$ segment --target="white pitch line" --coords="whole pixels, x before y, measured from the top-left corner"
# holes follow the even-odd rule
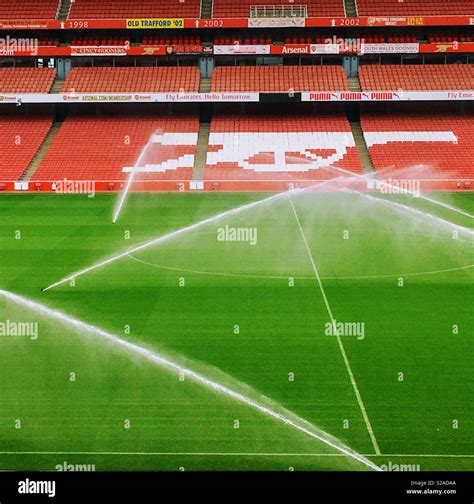
[[[76,278],[128,256],[129,254],[144,250],[151,247],[164,242],[181,235],[199,228],[207,224],[212,223],[228,216],[232,216],[263,204],[280,198],[286,194],[286,192],[282,192],[260,200],[255,201],[221,213],[193,224],[161,236],[131,248],[123,252],[104,260],[84,269],[67,276],[43,289],[43,292],[51,289],[76,279]]]
[[[337,329],[337,324],[324,289],[319,272],[312,254],[298,215],[294,206],[290,193],[288,193],[288,198],[292,209],[301,235],[318,285],[320,290],[335,333],[338,344],[355,394],[361,411],[371,440],[376,454],[379,455],[381,454],[370,420],[368,416],[356,381],[353,373],[343,344],[338,330]]]
[[[120,456],[196,456],[237,457],[241,456],[246,457],[306,457],[310,458],[325,457],[346,457],[346,455],[341,453],[328,454],[322,453],[291,453],[241,452],[138,452],[116,451],[0,451],[0,456],[7,455],[15,456],[18,455],[63,455]],[[459,454],[366,454],[362,454],[363,457],[383,458],[474,458],[474,455],[470,454],[465,455]]]
[[[281,407],[285,414],[276,411],[268,406],[216,381],[189,368],[183,366],[159,353],[138,345],[109,332],[36,302],[4,290],[0,290],[0,296],[15,303],[25,307],[43,316],[57,320],[82,332],[86,332],[132,353],[136,354],[168,371],[180,373],[199,385],[244,405],[268,417],[278,421],[311,438],[319,441],[340,453],[376,471],[382,471],[378,466],[358,453],[346,446],[341,442],[336,443],[328,434],[297,415]],[[273,402],[268,398],[262,396],[262,401]]]
[[[297,276],[289,274],[285,276],[273,275],[241,274],[235,273],[217,272],[194,270],[162,265],[141,260],[130,254],[129,258],[139,263],[159,269],[201,275],[241,278],[248,279],[287,280],[290,276],[297,280],[314,280],[314,275],[310,276]],[[465,270],[474,268],[474,264],[453,268],[430,271],[406,273],[375,275],[347,276],[321,276],[321,280],[353,280],[376,279],[391,278],[432,275]],[[458,240],[468,242],[467,240]]]

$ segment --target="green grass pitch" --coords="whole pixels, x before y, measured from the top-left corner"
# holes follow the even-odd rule
[[[424,470],[474,470],[473,289],[473,237],[462,229],[472,227],[472,219],[408,195],[388,198],[383,203],[357,194],[312,192],[287,196],[207,225],[77,278],[74,286],[66,284],[42,293],[41,289],[67,275],[148,240],[249,202],[269,197],[262,194],[132,194],[117,225],[110,224],[116,196],[4,195],[0,196],[0,288],[38,302],[145,347],[163,353],[217,381],[241,384],[251,397],[264,396],[326,432],[376,464],[394,470],[403,466]],[[0,470],[54,470],[59,464],[90,465],[99,470],[367,470],[362,464],[274,419],[104,341],[0,296],[0,322],[38,322],[38,338],[0,336]],[[467,193],[432,196],[473,214],[474,196]],[[328,333],[329,309],[341,326],[339,338]],[[230,241],[232,231],[245,230],[242,241]],[[246,233],[255,233],[253,244],[245,241]],[[399,204],[417,208],[414,213]]]

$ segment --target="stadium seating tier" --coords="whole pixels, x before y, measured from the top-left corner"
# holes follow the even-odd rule
[[[128,175],[122,171],[126,167],[134,167],[143,150],[154,134],[156,141],[152,143],[140,160],[140,166],[147,164],[154,165],[155,173],[143,174],[136,178],[159,180],[186,180],[191,179],[199,125],[197,117],[187,116],[173,116],[168,118],[160,116],[136,116],[131,115],[120,117],[69,117],[64,121],[33,179],[39,181],[54,181],[66,178],[70,180],[111,181],[125,180]]]
[[[383,115],[365,114],[360,118],[365,138],[374,167],[384,179],[466,179],[474,179],[474,165],[472,161],[472,153],[474,146],[474,115],[454,115],[450,114],[438,115],[421,114],[417,115],[397,114]]]
[[[384,0],[357,0],[358,16],[397,16],[401,15],[406,16],[428,15],[432,16],[455,15],[470,15],[474,13],[473,0]]]
[[[49,93],[56,77],[56,70],[47,68],[0,68],[0,93]]]
[[[197,92],[199,88],[200,77],[198,68],[192,67],[77,67],[70,72],[63,86],[63,92],[181,92]]]
[[[474,65],[462,64],[446,65],[370,65],[362,66],[359,70],[359,78],[362,90],[416,90],[420,91],[441,90],[467,90],[474,89]]]
[[[225,114],[214,117],[211,124],[209,143],[205,173],[206,180],[217,181],[273,181],[277,180],[296,181],[330,179],[343,175],[338,168],[360,173],[362,169],[349,123],[343,114],[322,115],[270,114],[241,115]]]
[[[28,167],[45,138],[52,124],[52,119],[45,117],[27,117],[21,118],[4,116],[0,116],[0,181],[17,181]]]
[[[200,17],[200,0],[164,0],[157,2],[154,0],[140,0],[133,2],[126,0],[75,0],[72,4],[71,10],[69,16],[70,19],[115,19],[119,18],[123,19],[134,18],[196,18]]]
[[[346,74],[341,66],[250,66],[244,67],[222,66],[215,69],[212,75],[211,92],[264,92],[319,91],[341,91],[348,90],[348,82]]]

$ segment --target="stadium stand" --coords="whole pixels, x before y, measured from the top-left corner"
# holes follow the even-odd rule
[[[343,0],[326,0],[323,2],[319,0],[282,0],[276,3],[269,2],[268,0],[244,0],[237,2],[230,0],[214,0],[213,5],[213,18],[243,17],[247,19],[250,15],[250,8],[253,6],[269,6],[276,5],[277,7],[284,6],[289,8],[294,7],[303,6],[307,7],[307,16],[312,17],[324,16],[339,17],[345,17],[345,13]]]
[[[363,90],[462,90],[474,89],[474,65],[458,64],[450,65],[370,65],[362,66],[359,71],[359,78],[361,86]]]
[[[291,66],[269,67],[262,66],[256,67],[217,67],[212,74],[211,91],[216,92],[267,92],[310,91],[348,90],[348,82],[346,74],[341,66]]]
[[[124,46],[130,43],[129,38],[125,36],[99,36],[96,34],[91,35],[81,36],[73,36],[71,39],[71,45],[74,46]]]
[[[144,37],[141,44],[145,46],[152,45],[182,46],[187,47],[201,47],[201,37],[198,35],[175,35],[171,36],[155,35],[149,35]]]
[[[384,171],[383,178],[406,179],[474,179],[474,166],[472,162],[472,153],[474,146],[474,115],[432,114],[406,114],[396,113],[391,115],[379,114],[362,114],[361,120],[364,136],[375,171]]]
[[[206,180],[215,181],[272,181],[311,180],[330,179],[343,175],[337,171],[337,167],[360,173],[362,169],[349,123],[344,114],[293,114],[289,113],[275,114],[268,113],[240,114],[225,113],[214,117],[211,126],[205,173]]]
[[[18,180],[27,168],[44,140],[52,124],[51,118],[43,117],[28,117],[0,116],[0,151],[2,155],[0,157],[0,181],[13,181]]]
[[[128,175],[122,171],[124,167],[131,167],[135,165],[142,150],[153,134],[157,134],[156,141],[146,158],[142,159],[142,164],[153,164],[156,173],[140,174],[141,179],[166,180],[186,180],[191,179],[199,127],[198,117],[173,115],[168,118],[158,116],[130,115],[107,117],[75,116],[69,117],[64,121],[33,179],[37,181],[72,180],[117,181],[126,179]]]
[[[415,15],[458,15],[473,14],[473,5],[472,0],[399,0],[357,0],[358,12],[358,16],[372,16],[376,15],[380,16]]]
[[[0,68],[0,93],[49,93],[56,77],[56,70],[47,68]]]
[[[3,0],[0,3],[0,21],[13,20],[52,20],[56,18],[59,10],[60,0],[16,0],[12,2]]]
[[[257,35],[251,32],[247,33],[237,32],[234,34],[230,34],[223,35],[217,34],[214,39],[214,45],[231,45],[235,44],[246,45],[265,45],[274,43],[271,32],[267,33],[260,33]],[[365,43],[413,43],[419,41],[415,35],[398,34],[386,36],[384,35],[362,34],[358,37],[349,37],[345,38],[341,37],[336,37],[338,43],[349,43],[353,44],[354,40],[358,40],[360,44]],[[329,33],[316,35],[311,33],[301,34],[292,34],[286,33],[281,39],[276,36],[274,40],[283,40],[285,44],[334,44],[335,35]]]
[[[194,18],[200,17],[200,0],[164,0],[157,2],[154,0],[140,0],[132,2],[128,0],[75,0],[72,4],[71,10],[69,14],[69,19],[114,19],[121,18],[125,19],[130,18],[177,18],[181,17]]]
[[[181,91],[188,92],[197,92],[199,88],[200,77],[198,68],[192,67],[95,67],[89,68],[82,67],[71,70],[63,86],[63,92],[177,92]]]
[[[428,37],[428,41],[431,43],[448,43],[456,41],[464,43],[469,42],[474,42],[474,36],[461,35],[457,34],[437,34],[431,33]]]

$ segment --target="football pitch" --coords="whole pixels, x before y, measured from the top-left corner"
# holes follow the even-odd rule
[[[470,193],[429,195],[444,206],[418,198],[349,192],[325,193],[305,191],[273,196],[266,194],[131,194],[117,225],[110,223],[117,195],[1,195],[0,201],[0,470],[56,470],[59,466],[98,470],[372,470],[370,463],[387,470],[474,470],[473,286],[474,272],[473,223],[474,196]],[[138,245],[162,236],[166,238],[139,249]],[[89,266],[121,256],[89,271]],[[172,232],[200,223],[176,235]]]

